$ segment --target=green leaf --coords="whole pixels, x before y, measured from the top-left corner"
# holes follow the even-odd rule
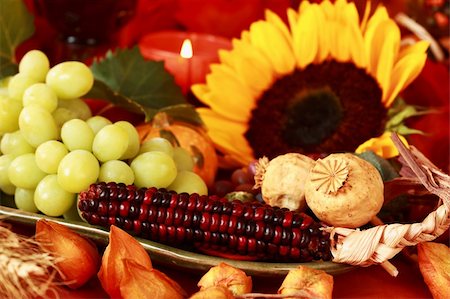
[[[2,78],[16,74],[18,71],[18,67],[15,60],[15,48],[34,33],[34,25],[33,23],[34,17],[30,14],[22,0],[0,0],[0,78]]]
[[[163,108],[158,111],[158,113],[160,112],[164,112],[168,115],[174,119],[181,121],[182,121],[195,125],[201,126],[204,124],[199,115],[196,111],[194,106],[193,106],[189,104],[177,104],[179,105],[174,105]]]
[[[406,119],[410,118],[431,113],[436,113],[436,109],[427,108],[419,106],[407,104],[403,99],[397,98],[392,107],[388,111],[388,120],[385,126],[386,131],[396,132],[403,135],[416,134],[423,134],[423,132],[419,130],[409,128],[404,124]]]
[[[86,98],[99,99],[103,99],[107,100],[115,105],[119,106],[128,110],[132,112],[139,113],[145,113],[144,107],[139,104],[131,99],[113,90],[107,85],[103,82],[95,79],[93,86],[87,95],[83,96]]]
[[[380,173],[382,177],[383,181],[388,181],[393,179],[399,176],[398,172],[397,171],[393,165],[387,160],[378,155],[371,151],[366,151],[364,152],[356,155],[363,159],[372,164]]]
[[[175,82],[173,76],[165,70],[163,62],[157,61],[148,61],[144,59],[137,46],[132,49],[119,49],[115,52],[108,52],[102,60],[96,61],[92,64],[91,69],[96,80],[103,82],[105,85],[97,84],[100,91],[96,91],[97,96],[103,93],[104,99],[109,100],[115,103],[121,102],[122,105],[127,105],[134,106],[133,110],[137,109],[146,114],[146,119],[149,120],[158,111],[163,108],[181,104],[188,104],[179,87]],[[136,102],[131,104],[130,100]]]

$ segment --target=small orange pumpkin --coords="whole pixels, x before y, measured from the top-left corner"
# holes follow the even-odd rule
[[[141,143],[154,137],[163,137],[175,144],[189,151],[193,157],[195,162],[194,171],[196,173],[204,180],[208,187],[212,187],[217,172],[218,164],[218,158],[213,144],[203,128],[181,121],[169,119],[166,113],[158,113],[153,119],[152,123],[145,123],[136,127],[140,138]]]

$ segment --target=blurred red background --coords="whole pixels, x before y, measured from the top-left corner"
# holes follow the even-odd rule
[[[90,54],[102,55],[107,49],[117,47],[130,47],[137,44],[140,38],[151,32],[172,29],[206,33],[231,38],[239,37],[241,32],[249,27],[251,23],[264,17],[264,11],[269,8],[286,20],[286,8],[291,7],[298,7],[300,0],[211,0],[207,1],[197,0],[137,0],[135,12],[126,24],[113,36],[112,43],[105,48],[99,47],[98,51]],[[409,140],[439,167],[446,172],[450,171],[449,129],[450,125],[449,106],[450,99],[449,90],[449,75],[448,52],[443,43],[443,49],[447,59],[439,62],[431,55],[422,73],[402,94],[407,103],[435,108],[440,112],[413,118],[407,122],[411,127],[424,131],[424,135],[411,135]],[[448,40],[448,16],[442,13],[449,2],[444,0],[425,0],[421,1],[407,0],[387,0],[383,1],[372,1],[372,8],[381,3],[385,5],[392,17],[401,11],[416,18],[418,22],[426,22],[427,27],[437,40]],[[48,0],[23,0],[29,9],[35,16],[35,34],[20,46],[17,52],[18,59],[29,49],[40,49],[47,53],[58,55],[55,44],[58,39],[58,34],[38,10],[37,3]],[[366,1],[355,0],[358,10],[363,13]],[[402,27],[402,32],[404,36],[412,34]],[[320,2],[320,0],[315,0],[311,2]]]

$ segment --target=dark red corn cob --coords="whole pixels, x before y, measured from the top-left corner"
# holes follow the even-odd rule
[[[290,211],[284,208],[273,207],[266,204],[235,201],[230,202],[226,199],[215,196],[201,196],[197,194],[177,193],[163,189],[149,188],[138,188],[132,185],[127,186],[120,183],[100,183],[91,185],[88,190],[80,193],[78,206],[84,219],[91,224],[105,226],[115,225],[138,236],[159,242],[176,246],[192,244],[201,249],[210,252],[225,252],[259,259],[304,262],[315,260],[331,260],[329,233],[320,230],[320,224],[314,221],[309,215]]]

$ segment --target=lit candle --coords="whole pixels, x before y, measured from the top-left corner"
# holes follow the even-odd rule
[[[193,51],[192,44],[190,39],[185,39],[181,47],[180,52],[180,57],[185,60],[183,64],[187,66],[185,67],[186,71],[184,72],[186,75],[184,82],[184,84],[180,84],[183,92],[185,94],[187,94],[188,90],[192,83],[191,82],[191,60],[193,56]]]
[[[165,68],[175,77],[175,81],[182,89],[185,94],[189,91],[192,84],[204,82],[207,74],[210,72],[210,64],[219,61],[218,53],[219,49],[231,49],[231,40],[222,37],[205,34],[176,31],[163,31],[161,32],[151,33],[145,36],[140,40],[139,45],[142,54],[146,59],[159,61],[162,60],[165,62]]]

